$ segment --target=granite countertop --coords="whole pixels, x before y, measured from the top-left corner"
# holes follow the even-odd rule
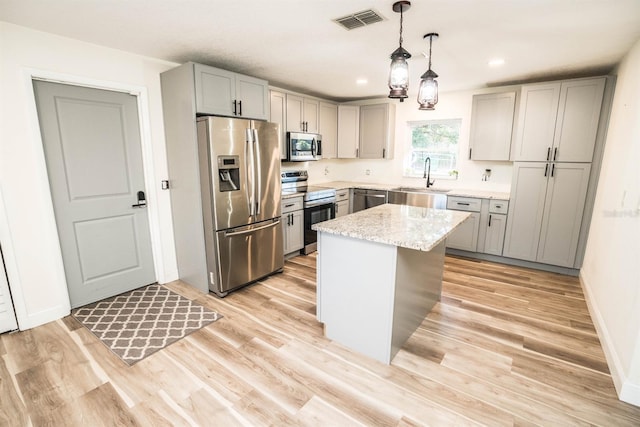
[[[294,198],[299,197],[303,197],[304,195],[304,193],[300,192],[296,192],[292,193],[282,193],[281,198],[282,200]]]
[[[311,227],[317,231],[401,247],[423,251],[429,251],[441,242],[460,224],[470,216],[468,212],[415,207],[402,205],[384,204],[352,214],[315,224]]]
[[[370,183],[339,181],[332,181],[334,182],[329,182],[314,184],[316,186],[329,188],[333,188],[337,190],[352,188],[370,189],[379,190],[392,190],[399,187],[412,188],[420,188],[408,185],[396,184]],[[510,200],[510,193],[506,192],[491,191],[471,189],[453,189],[442,193],[448,196],[468,197],[489,199]],[[436,186],[434,190],[443,190]]]

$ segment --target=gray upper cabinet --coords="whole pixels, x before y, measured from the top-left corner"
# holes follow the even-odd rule
[[[269,121],[278,124],[280,129],[281,144],[280,151],[280,159],[286,159],[287,155],[286,125],[286,94],[275,90],[270,90],[270,114]]]
[[[473,95],[472,108],[469,157],[471,160],[508,161],[510,157],[516,95],[515,90],[505,92]]]
[[[321,101],[319,102],[319,119],[318,128],[319,132],[322,136],[322,158],[337,158],[338,122],[338,108],[337,104]]]
[[[337,156],[339,158],[358,158],[359,127],[359,106],[355,105],[338,105],[338,133]]]
[[[605,85],[605,77],[599,78],[562,82],[561,87],[558,114],[554,139],[554,147],[553,160],[561,162],[591,162],[593,154],[598,127]]]
[[[319,111],[319,101],[315,99],[303,97],[298,95],[288,93],[286,97],[286,120],[287,130],[293,132],[305,132],[318,133]]]
[[[393,146],[395,115],[395,105],[387,103],[382,104],[364,105],[360,106],[359,139],[359,158],[374,159],[389,159],[393,157]]]
[[[269,105],[268,82],[260,79],[200,64],[190,63],[186,65],[193,66],[195,90],[196,110],[197,114],[205,114],[263,120],[267,120],[269,116]]]
[[[524,85],[522,88],[517,130],[513,153],[513,161],[550,161],[573,162],[591,162],[596,138],[605,84],[605,77],[598,77],[540,84]]]

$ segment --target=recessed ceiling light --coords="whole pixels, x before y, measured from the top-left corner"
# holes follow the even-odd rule
[[[356,80],[356,84],[359,85],[366,85],[368,82],[369,81],[365,78],[359,78]]]
[[[488,64],[491,67],[497,67],[501,66],[505,64],[505,60],[501,58],[494,58],[489,61]]]

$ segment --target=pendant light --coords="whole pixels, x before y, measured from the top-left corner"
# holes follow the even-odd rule
[[[412,4],[408,1],[396,1],[392,7],[394,12],[400,13],[400,28],[399,47],[390,55],[391,61],[388,85],[390,89],[389,98],[400,99],[401,102],[408,97],[407,93],[409,77],[408,66],[406,59],[410,58],[411,54],[402,47],[403,37],[402,39],[403,21],[403,12],[409,9]]]
[[[429,38],[429,62],[428,69],[421,77],[417,100],[420,105],[419,110],[435,110],[435,105],[438,101],[438,84],[435,79],[439,76],[435,72],[431,70],[431,60],[432,40],[439,37],[439,33],[429,33],[424,35],[423,39]]]

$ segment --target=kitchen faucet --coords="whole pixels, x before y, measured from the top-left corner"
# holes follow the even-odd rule
[[[430,157],[426,157],[424,165],[424,173],[423,178],[426,178],[426,188],[428,188],[433,185],[435,181],[431,181],[430,178],[430,170],[431,162]],[[428,162],[428,167],[427,165]]]

